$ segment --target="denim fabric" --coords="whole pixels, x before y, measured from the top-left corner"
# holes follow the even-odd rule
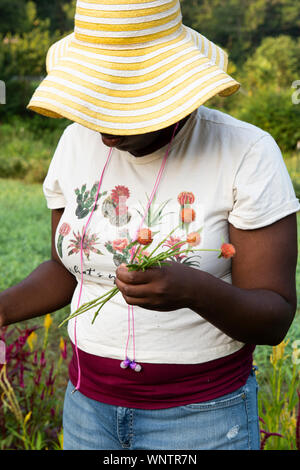
[[[64,450],[184,450],[258,450],[260,446],[260,438],[257,399],[257,392],[258,388],[254,370],[250,374],[245,385],[234,392],[210,401],[171,408],[156,410],[147,410],[114,406],[101,403],[85,397],[79,392],[71,393],[74,387],[69,383],[66,392],[63,416],[64,440]]]

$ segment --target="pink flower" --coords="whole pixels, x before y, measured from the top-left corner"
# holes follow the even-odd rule
[[[147,250],[142,250],[142,246],[138,246],[138,247],[135,246],[130,249],[130,259],[132,259],[136,252],[136,256],[137,258],[142,251],[142,256],[149,256],[150,252],[146,251]]]
[[[185,245],[186,241],[182,241],[179,237],[176,237],[170,236],[166,243],[162,246],[165,246],[169,248],[173,248],[175,245],[175,249],[179,249],[178,250],[184,245]],[[181,254],[181,255],[178,254],[174,256],[177,261],[180,261],[185,258],[186,258],[186,255]]]
[[[25,388],[24,379],[24,365],[22,364],[20,365],[19,378],[19,385],[21,388]]]
[[[35,385],[39,386],[38,385],[40,384],[42,371],[40,370],[42,369],[39,369],[35,377],[34,376],[34,381]]]
[[[102,256],[102,252],[95,247],[95,245],[99,244],[98,237],[96,233],[90,235],[90,230],[87,230],[84,237],[82,245],[84,255],[89,259],[90,252],[93,252]],[[73,231],[75,239],[70,239],[70,243],[68,249],[72,248],[68,253],[69,256],[74,254],[80,253],[81,249],[81,242],[84,232],[84,228],[82,228],[82,235],[78,230],[77,234]]]
[[[59,230],[59,234],[63,236],[64,237],[68,235],[70,233],[71,229],[70,225],[66,223],[63,223],[60,228]]]
[[[40,367],[44,368],[46,365],[45,352],[44,349],[41,353],[40,362]]]
[[[175,237],[171,236],[169,238],[163,246],[165,246],[171,248],[178,243],[177,247],[175,247],[179,249],[187,242],[181,240],[179,237]],[[182,243],[179,243],[180,242]]]
[[[48,377],[45,384],[47,388],[48,387],[52,387],[53,383],[54,384],[56,376],[53,376],[54,366],[52,363],[48,376]]]
[[[124,239],[119,239],[115,240],[112,242],[112,246],[115,251],[118,251],[123,252],[124,249],[128,246],[128,242],[127,238],[122,238]]]
[[[35,367],[38,363],[38,351],[35,351],[34,354],[33,365],[35,365]]]

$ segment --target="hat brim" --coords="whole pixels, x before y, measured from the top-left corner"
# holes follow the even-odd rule
[[[48,75],[40,84],[30,101],[28,109],[49,117],[58,118],[64,117],[98,132],[115,135],[132,135],[148,133],[170,126],[182,119],[216,95],[229,96],[239,90],[240,84],[226,73],[227,63],[227,56],[222,50],[191,29],[183,26],[180,35],[167,43],[141,49],[121,50],[104,49],[83,44],[76,40],[73,34],[53,46],[48,55]]]

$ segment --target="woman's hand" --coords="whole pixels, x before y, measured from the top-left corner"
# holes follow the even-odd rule
[[[176,262],[169,262],[169,264],[161,267],[154,268],[150,268],[145,271],[129,271],[125,264],[119,266],[116,272],[116,284],[123,296],[127,304],[142,307],[149,310],[168,311],[176,310],[182,308],[188,308],[191,302],[192,290],[192,285],[191,280],[194,269],[187,265]]]

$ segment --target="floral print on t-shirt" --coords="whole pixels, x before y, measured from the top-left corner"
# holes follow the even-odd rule
[[[71,230],[71,226],[67,223],[64,223],[60,226],[58,239],[57,244],[57,250],[59,254],[59,255],[62,259],[63,255],[62,246],[64,238],[65,237],[69,234]]]
[[[83,184],[80,188],[74,190],[76,197],[75,214],[78,219],[86,219],[93,209],[98,212],[94,217],[99,217],[99,207],[101,211],[101,215],[107,219],[110,225],[118,228],[115,238],[100,241],[100,234],[94,233],[88,228],[84,234],[86,221],[81,229],[72,231],[70,223],[65,222],[60,226],[57,242],[57,251],[62,259],[64,238],[68,237],[67,254],[69,256],[80,253],[82,248],[83,254],[88,261],[92,253],[99,255],[110,254],[116,267],[123,263],[129,264],[137,247],[130,246],[134,240],[127,227],[131,220],[134,213],[141,219],[141,227],[150,229],[154,238],[151,252],[159,241],[160,228],[167,216],[174,215],[176,222],[176,216],[181,230],[180,235],[175,232],[166,239],[161,249],[167,249],[179,243],[179,247],[188,244],[190,248],[197,247],[201,242],[201,232],[202,228],[190,230],[191,223],[197,221],[197,214],[193,206],[195,202],[194,193],[187,191],[180,192],[177,197],[178,210],[171,212],[168,206],[172,199],[156,204],[156,194],[149,206],[149,196],[146,192],[146,204],[138,200],[139,206],[129,209],[128,200],[131,194],[129,187],[122,185],[116,185],[112,190],[99,193],[96,202],[96,198],[99,182],[95,182],[91,189],[87,189],[87,184]],[[190,253],[190,255],[180,254],[173,257],[172,261],[199,267],[199,254]],[[146,250],[142,253],[147,256],[150,252]],[[170,227],[170,231],[176,227]]]
[[[180,206],[178,214],[179,226],[186,231],[186,237],[182,238],[170,235],[162,247],[170,248],[177,244],[178,247],[185,245],[187,240],[190,248],[200,245],[201,241],[200,235],[202,228],[189,233],[190,224],[196,220],[196,211],[191,207],[195,200],[195,196],[190,192],[181,192],[177,199]],[[123,263],[128,264],[131,260],[136,248],[131,246],[133,241],[128,230],[124,229],[120,234],[119,238],[105,242],[105,247],[113,256],[114,265],[118,266]],[[168,211],[167,206],[170,200],[164,202],[157,208],[155,204],[155,196],[149,208],[145,218],[144,217],[146,210],[141,204],[141,211],[136,209],[142,220],[144,219],[143,227],[149,228],[154,236],[159,233],[159,229],[153,232],[153,227],[158,226],[162,223],[162,219],[173,212]],[[170,259],[177,262],[199,267],[199,260],[194,259],[198,256],[192,254],[188,256],[185,254],[179,254]],[[143,251],[143,255],[149,255],[148,251]],[[146,196],[149,203],[149,198],[146,194]],[[125,194],[129,196],[129,192]],[[139,246],[138,250],[142,249]],[[149,250],[152,251],[153,247]],[[136,255],[140,253],[138,251]]]
[[[68,249],[72,249],[68,252],[68,256],[75,254],[80,253],[81,249],[81,243],[82,245],[82,249],[83,253],[89,261],[89,259],[91,252],[101,255],[104,254],[95,246],[99,243],[97,234],[91,234],[89,229],[84,233],[84,228],[83,226],[81,234],[78,230],[76,234],[73,230],[74,238],[70,240],[70,245],[69,243]]]

